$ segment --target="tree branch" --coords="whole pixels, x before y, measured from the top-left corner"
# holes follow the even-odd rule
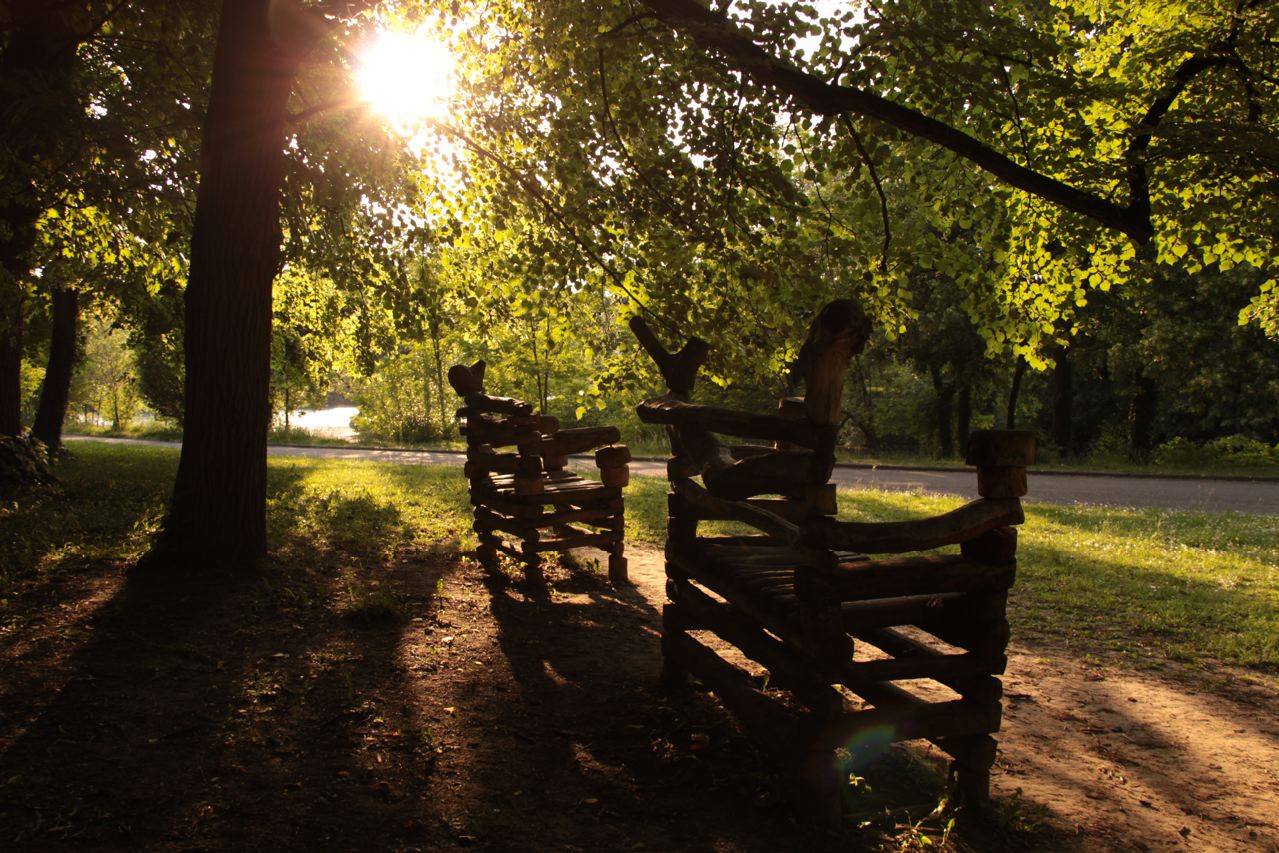
[[[589,244],[567,220],[564,214],[533,181],[498,155],[456,127],[446,122],[436,121],[434,125],[442,132],[460,142],[475,153],[492,163],[511,178],[537,205],[543,209],[565,236],[579,247],[641,310],[648,311],[647,306],[627,286],[624,279],[603,256],[598,250]]]
[[[612,112],[603,50],[601,46],[597,51],[598,69],[602,101],[602,110],[608,126],[611,130],[625,159],[629,163],[643,185],[648,188],[652,196],[678,222],[686,226],[681,213],[658,189],[650,180],[633,157],[615,122]]]
[[[888,274],[888,256],[892,237],[888,202],[881,181],[874,164],[859,134],[846,114],[840,117],[851,136],[858,151],[869,173],[879,197],[883,224],[884,236],[881,252],[880,267],[882,272]]]
[[[768,52],[723,14],[707,9],[694,0],[642,0],[664,23],[690,36],[700,47],[716,53],[757,83],[783,93],[814,113],[831,116],[851,113],[878,120],[914,136],[934,142],[982,168],[1012,186],[1086,216],[1143,244],[1153,237],[1148,196],[1125,207],[1021,165],[985,143],[941,121],[862,89],[829,83]],[[1144,164],[1139,164],[1144,179]]]
[[[1177,99],[1197,75],[1208,69],[1218,67],[1230,67],[1238,69],[1242,64],[1238,57],[1230,54],[1205,53],[1193,56],[1182,62],[1173,73],[1172,78],[1152,103],[1137,126],[1138,131],[1129,144],[1124,156],[1128,164],[1128,181],[1130,189],[1130,208],[1150,219],[1150,197],[1147,156],[1154,133]],[[1229,45],[1219,45],[1218,48],[1229,48]]]

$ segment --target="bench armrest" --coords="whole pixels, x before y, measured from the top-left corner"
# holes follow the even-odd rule
[[[603,427],[586,427],[562,429],[544,436],[541,440],[542,454],[548,456],[562,456],[594,450],[604,446],[616,444],[620,438],[618,427],[610,426]]]
[[[900,553],[929,550],[972,540],[996,528],[1020,524],[1025,520],[1019,499],[978,499],[948,513],[928,518],[895,522],[847,522],[824,517],[807,520],[800,525],[799,543],[810,547],[871,553]]]
[[[773,513],[744,501],[729,501],[715,496],[688,478],[671,479],[672,489],[691,504],[720,516],[744,523],[757,529],[784,544],[791,545],[799,544],[801,532],[800,526]]]
[[[817,431],[809,421],[774,415],[762,415],[692,403],[665,397],[645,401],[637,406],[637,413],[642,422],[669,425],[676,428],[696,426],[712,432],[748,438],[788,442],[807,448],[816,448],[818,441]]]

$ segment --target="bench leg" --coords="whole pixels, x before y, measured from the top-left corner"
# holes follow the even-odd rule
[[[544,584],[545,580],[542,568],[542,562],[541,557],[538,553],[526,551],[524,555],[524,572],[526,581],[530,584],[539,586]]]
[[[954,757],[949,769],[948,781],[952,799],[958,806],[980,806],[989,802],[990,790],[990,771],[994,763],[997,742],[987,734],[943,739],[939,745]]]
[[[610,555],[608,561],[608,571],[610,583],[615,586],[629,585],[628,570],[628,564],[620,543]]]
[[[479,545],[476,552],[477,560],[486,571],[490,573],[495,572],[498,567],[498,557],[497,540],[485,535],[481,535]]]
[[[687,687],[689,675],[687,669],[678,663],[670,650],[671,639],[682,633],[684,628],[678,613],[678,606],[668,602],[663,608],[662,649],[663,653],[663,662],[660,681],[663,687],[672,690],[679,690]]]

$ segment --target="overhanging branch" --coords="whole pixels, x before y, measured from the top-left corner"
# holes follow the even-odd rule
[[[723,14],[702,6],[695,0],[642,0],[664,23],[687,34],[700,46],[719,55],[757,83],[787,95],[803,107],[821,116],[853,114],[876,119],[918,138],[929,140],[986,170],[1009,185],[1086,216],[1143,244],[1153,237],[1148,197],[1123,206],[1017,163],[994,148],[952,126],[863,89],[830,83],[768,52]],[[1144,163],[1130,163],[1130,168],[1142,169],[1144,178]]]

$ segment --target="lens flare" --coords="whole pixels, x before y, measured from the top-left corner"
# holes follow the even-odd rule
[[[362,96],[372,108],[400,129],[407,129],[428,120],[442,118],[447,114],[449,99],[452,93],[453,59],[447,50],[438,43],[411,33],[384,31],[379,33],[360,51],[355,78]]]

